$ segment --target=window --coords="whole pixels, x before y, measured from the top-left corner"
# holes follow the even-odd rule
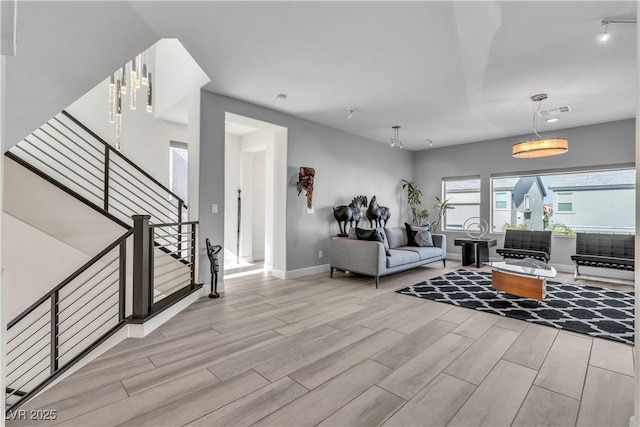
[[[187,144],[170,140],[170,190],[182,199],[185,203],[187,202],[188,186],[188,153]]]
[[[573,212],[573,193],[557,193],[557,207],[556,212]]]
[[[494,192],[494,209],[497,210],[507,210],[508,208],[507,200],[508,194],[507,192]]]
[[[624,233],[635,234],[635,169],[617,169],[613,170],[584,171],[503,177],[495,177],[491,178],[492,192],[492,231],[501,232],[508,228],[514,228],[538,230],[550,230],[557,234],[573,234],[577,232]],[[505,192],[507,196],[507,209],[504,209]]]
[[[443,180],[444,200],[448,200],[453,209],[447,211],[443,219],[444,225],[443,229],[448,230],[462,230],[465,222],[470,218],[476,217],[480,216],[480,178],[448,178]]]

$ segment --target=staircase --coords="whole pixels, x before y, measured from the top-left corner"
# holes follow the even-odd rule
[[[123,228],[123,234],[7,324],[6,396],[7,410],[15,409],[32,397],[129,323],[143,323],[201,287],[195,281],[196,243],[197,222],[183,222],[187,207],[183,200],[107,143],[64,110],[7,152],[6,156]]]

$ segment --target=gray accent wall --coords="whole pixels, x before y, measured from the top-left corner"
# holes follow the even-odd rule
[[[380,204],[391,208],[392,216],[388,226],[402,225],[408,214],[402,198],[401,179],[413,180],[413,153],[397,149],[351,134],[267,108],[202,90],[201,101],[200,191],[200,232],[200,260],[202,267],[199,280],[209,283],[209,264],[204,247],[204,238],[209,237],[213,243],[222,243],[224,232],[224,190],[225,168],[224,159],[225,123],[225,113],[228,112],[288,128],[286,216],[286,271],[312,269],[330,263],[330,236],[338,234],[338,226],[333,217],[333,206],[349,203],[354,196],[364,194],[370,199],[375,194]],[[313,167],[316,171],[313,199],[314,214],[307,213],[304,193],[298,197],[296,187],[299,166]],[[211,214],[211,203],[219,204],[218,214]],[[395,123],[389,123],[389,138]],[[340,109],[331,114],[345,114]],[[368,220],[359,225],[368,227]],[[323,257],[319,258],[318,251],[323,251]]]
[[[415,181],[423,191],[425,200],[432,200],[437,195],[441,194],[442,179],[446,177],[467,176],[481,176],[481,217],[490,222],[491,195],[490,190],[490,179],[492,175],[533,172],[532,173],[593,168],[635,166],[635,119],[630,119],[550,132],[546,132],[543,136],[554,137],[564,137],[569,139],[569,151],[563,155],[537,159],[516,159],[511,156],[511,148],[513,144],[532,137],[529,135],[512,137],[422,151],[416,152],[414,158]],[[570,257],[574,248],[574,239],[553,238],[551,263],[571,265]],[[464,236],[463,232],[447,232],[448,250],[451,254],[460,254],[460,248],[453,245],[453,238]],[[502,247],[503,234],[491,234],[498,239],[498,247]],[[497,256],[494,247],[490,256]]]

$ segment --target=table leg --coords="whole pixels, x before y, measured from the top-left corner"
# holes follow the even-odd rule
[[[463,243],[462,246],[462,265],[465,266],[473,264],[476,260],[475,253],[475,249],[476,245],[473,243]]]
[[[479,268],[483,266],[482,264],[489,261],[489,250],[487,246],[477,244],[475,245],[476,257],[476,267]]]

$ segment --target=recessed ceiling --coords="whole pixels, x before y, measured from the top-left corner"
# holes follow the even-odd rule
[[[636,25],[608,26],[612,37],[606,45],[595,42],[601,19],[637,19],[636,2],[593,1],[412,2],[136,2],[133,6],[160,37],[177,37],[211,79],[206,89],[347,131],[386,144],[392,136],[391,125],[400,125],[405,149],[428,149],[429,138],[438,147],[530,133],[533,109],[530,96],[537,93],[548,93],[545,108],[571,104],[572,113],[561,116],[557,123],[544,123],[541,130],[553,137],[559,129],[635,117],[637,84],[636,47]],[[346,107],[357,107],[352,119],[346,118]],[[276,94],[287,93],[286,100],[276,101]]]

